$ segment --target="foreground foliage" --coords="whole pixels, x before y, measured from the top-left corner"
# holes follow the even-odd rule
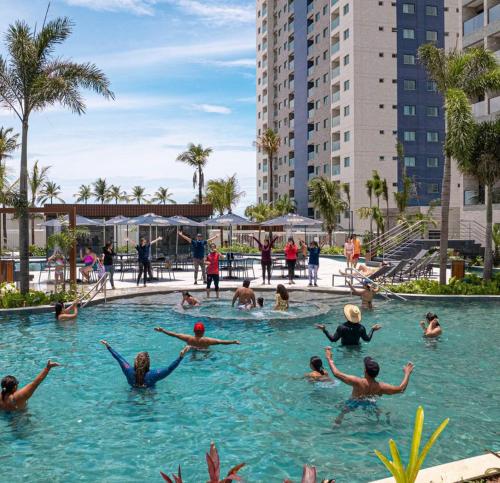
[[[4,282],[0,284],[0,308],[7,309],[13,308],[30,307],[53,304],[57,302],[69,302],[75,300],[78,295],[76,290],[72,290],[56,293],[46,293],[42,291],[36,291],[30,290],[27,294],[22,294],[13,283]]]

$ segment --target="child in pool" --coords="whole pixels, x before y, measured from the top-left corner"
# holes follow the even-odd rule
[[[310,367],[312,370],[312,372],[306,374],[305,377],[315,381],[327,381],[331,379],[328,373],[323,366],[323,362],[320,357],[316,356],[312,356],[310,360]]]
[[[280,283],[277,287],[275,298],[275,305],[274,310],[283,311],[287,311],[289,307],[289,294],[285,286],[281,284]]]
[[[264,304],[264,298],[262,297],[258,297],[257,300],[257,307],[259,308],[263,308]]]
[[[200,306],[200,302],[193,296],[187,291],[182,292],[182,299],[181,306],[186,309],[185,304],[187,303],[189,307]]]

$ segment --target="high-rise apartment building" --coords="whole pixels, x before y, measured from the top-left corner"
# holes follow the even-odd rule
[[[281,138],[281,146],[273,164],[274,198],[287,194],[295,200],[299,214],[315,216],[308,194],[308,182],[315,176],[326,176],[336,181],[349,184],[356,231],[367,227],[357,216],[357,209],[369,204],[365,183],[375,169],[388,182],[390,207],[394,206],[392,191],[398,191],[404,167],[414,182],[411,204],[424,206],[440,196],[443,167],[442,142],[444,138],[444,121],[441,98],[416,59],[418,46],[427,42],[434,42],[439,46],[458,45],[459,15],[458,0],[409,0],[405,1],[371,0],[257,0],[257,136],[261,136],[268,128],[275,130]],[[257,152],[257,201],[269,201],[269,160],[264,152]],[[399,163],[396,150],[398,139],[404,147],[404,159]],[[349,226],[349,213],[344,213],[339,221],[344,227]]]

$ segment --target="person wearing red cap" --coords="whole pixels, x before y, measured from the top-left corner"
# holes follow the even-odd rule
[[[370,357],[364,357],[364,377],[360,377],[344,374],[334,364],[331,347],[325,347],[326,358],[334,377],[348,385],[353,386],[351,397],[346,403],[340,415],[335,420],[336,424],[340,424],[347,413],[359,408],[373,410],[378,416],[380,412],[376,406],[376,401],[372,398],[384,395],[392,395],[404,392],[409,382],[414,366],[412,362],[408,362],[403,368],[404,376],[402,381],[399,386],[390,385],[376,380],[380,370],[379,364]]]
[[[225,340],[206,337],[204,336],[205,330],[204,324],[200,322],[195,323],[193,330],[195,335],[181,334],[166,330],[160,327],[155,328],[154,330],[179,339],[187,343],[188,345],[198,349],[204,349],[214,345],[225,345],[240,344],[240,341],[236,340]]]

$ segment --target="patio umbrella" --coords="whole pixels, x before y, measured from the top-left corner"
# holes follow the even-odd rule
[[[113,235],[115,240],[116,248],[118,248],[117,231],[117,227],[118,225],[122,225],[130,219],[122,215],[119,215],[107,220],[104,220],[104,226],[103,231],[104,229],[104,241],[105,239],[105,227],[108,226],[112,226],[113,228]],[[127,238],[128,236],[128,226],[127,228]]]
[[[179,215],[174,215],[176,216],[169,217],[168,220],[173,222],[173,223],[177,224],[176,235],[176,245],[175,254],[177,260],[178,250],[178,235],[180,226],[198,227],[202,227],[206,226],[199,222],[197,222],[186,217]]]
[[[68,215],[63,215],[62,220],[59,218],[51,219],[40,224],[40,226],[50,227],[54,227],[69,226],[69,219]],[[94,220],[78,215],[76,217],[76,226],[103,226],[102,222]]]
[[[269,226],[267,227],[276,226],[288,226],[292,227],[297,226],[318,226],[322,224],[322,221],[306,217],[292,213],[288,213],[290,214],[271,219],[265,222],[261,223],[261,226]]]

